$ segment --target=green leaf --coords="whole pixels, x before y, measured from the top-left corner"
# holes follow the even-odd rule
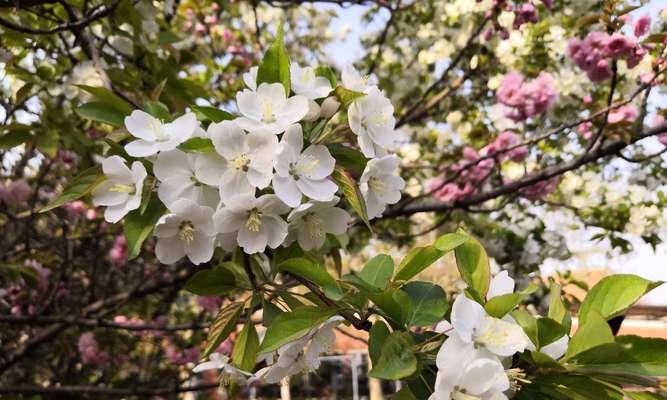
[[[360,98],[366,95],[365,93],[358,92],[344,88],[345,87],[338,85],[334,90],[334,94],[343,107],[348,107],[351,103]]]
[[[455,232],[444,234],[437,238],[433,245],[436,248],[445,253],[455,249],[469,240],[469,236],[465,234]]]
[[[417,371],[417,359],[413,351],[412,347],[414,343],[409,333],[399,331],[395,331],[385,340],[381,352],[378,362],[374,364],[372,369],[369,373],[369,376],[380,379],[397,380],[405,378],[413,374]]]
[[[152,196],[151,200],[143,214],[138,210],[134,210],[125,216],[123,229],[128,249],[128,259],[132,259],[139,255],[144,241],[149,237],[153,230],[155,225],[159,219],[165,212],[166,208],[156,196]]]
[[[580,325],[578,329],[571,339],[566,353],[565,358],[569,359],[580,353],[596,346],[614,342],[614,336],[606,320],[596,311],[591,311],[588,316],[587,320],[584,324]]]
[[[288,272],[307,279],[321,287],[326,296],[334,300],[340,300],[343,296],[342,291],[335,279],[319,264],[305,258],[292,258],[282,262],[277,266],[280,271]]]
[[[539,348],[541,348],[556,341],[565,335],[569,333],[559,323],[549,318],[539,318],[537,320],[538,336]]]
[[[580,325],[585,323],[591,311],[597,311],[604,319],[610,319],[623,313],[644,295],[651,290],[662,284],[662,282],[652,282],[635,275],[625,274],[619,274],[606,277],[599,282],[589,291],[580,308],[579,313]]]
[[[4,134],[0,136],[0,149],[10,149],[21,144],[27,142],[31,137],[29,127],[26,126],[27,129],[23,130],[14,130]]]
[[[285,89],[286,95],[289,95],[291,89],[290,72],[289,65],[290,61],[284,45],[284,29],[282,21],[278,29],[277,34],[273,42],[266,52],[258,68],[257,77],[257,83],[258,87],[262,83],[281,83]]]
[[[385,289],[387,284],[393,275],[393,271],[394,263],[392,258],[385,254],[379,254],[368,261],[363,269],[359,272],[358,276],[364,281],[372,286],[381,290]]]
[[[666,400],[667,398],[667,397],[659,395],[659,394],[648,392],[626,391],[624,391],[625,396],[632,400]]]
[[[75,112],[83,118],[95,121],[106,123],[115,127],[122,127],[124,124],[125,115],[117,110],[102,102],[94,101],[82,105],[75,109]]]
[[[564,327],[567,332],[569,332],[571,328],[571,315],[564,303],[561,294],[561,288],[558,284],[552,283],[550,289],[550,300],[548,313],[548,317],[560,323]]]
[[[510,313],[513,318],[522,328],[526,334],[535,346],[539,347],[538,327],[537,323],[537,319],[529,313],[523,310],[515,310]]]
[[[412,278],[431,265],[446,253],[432,246],[425,246],[423,247],[417,247],[411,250],[405,258],[401,262],[398,267],[398,271],[395,277],[395,281],[407,281]]]
[[[410,298],[407,293],[397,289],[390,289],[386,291],[378,293],[374,292],[366,293],[368,297],[378,308],[384,312],[388,320],[396,326],[404,326],[412,307]]]
[[[320,76],[324,77],[328,79],[330,83],[332,88],[335,88],[337,85],[337,78],[335,73],[331,67],[327,65],[319,65],[315,70],[315,72],[316,76]]]
[[[209,329],[203,351],[202,358],[206,357],[218,347],[229,335],[235,328],[239,317],[244,308],[244,302],[234,302],[227,305],[223,305],[216,316]]]
[[[211,139],[207,138],[199,137],[193,137],[178,146],[179,149],[185,152],[200,152],[209,153],[215,151],[215,149]]]
[[[581,368],[602,373],[625,374],[639,376],[667,376],[667,340],[658,338],[646,338],[632,335],[616,336],[614,343],[607,343],[596,346],[577,354],[570,360],[571,364],[575,365],[575,369]]]
[[[326,146],[332,156],[336,160],[336,164],[341,166],[351,174],[355,176],[361,176],[365,168],[368,161],[364,155],[360,151],[338,143],[333,143]]]
[[[268,327],[278,315],[282,314],[283,312],[282,310],[272,303],[263,299],[262,301],[263,305],[262,307],[263,311],[262,316],[263,319],[262,324],[266,327]]]
[[[257,357],[257,353],[259,346],[259,338],[253,323],[249,318],[244,327],[235,340],[232,355],[232,364],[236,367],[244,371],[252,371]]]
[[[200,121],[205,121],[220,122],[226,120],[232,120],[236,118],[235,116],[228,112],[217,108],[216,107],[191,105],[190,107]]]
[[[355,180],[351,176],[344,168],[339,165],[336,165],[332,177],[341,190],[346,201],[371,231],[371,227],[368,218],[365,202]]]
[[[497,318],[501,318],[511,311],[522,301],[523,297],[520,293],[509,293],[503,295],[495,296],[488,300],[484,307],[487,313],[491,316]]]
[[[532,380],[526,387],[525,385],[515,398],[518,400],[590,400],[622,400],[623,396],[619,388],[614,387],[586,376],[570,375],[553,373],[548,375],[541,375]]]
[[[117,95],[110,90],[103,87],[96,87],[85,85],[74,85],[93,95],[95,99],[102,103],[107,105],[113,109],[117,111],[123,115],[129,115],[132,111],[132,106],[127,102]]]
[[[145,106],[145,111],[154,117],[163,121],[171,121],[172,119],[171,113],[166,105],[158,101],[146,101]]]
[[[224,295],[235,289],[235,280],[234,276],[229,270],[219,267],[205,270],[200,270],[190,277],[184,286],[184,289],[194,294],[201,296],[207,296],[211,295],[220,296]]]
[[[378,320],[372,325],[369,335],[368,350],[373,366],[377,363],[381,354],[381,351],[387,338],[390,334],[389,328],[384,321]]]
[[[482,299],[486,296],[490,283],[490,268],[488,256],[480,243],[472,236],[468,236],[468,240],[463,243],[458,245],[455,249],[455,253],[458,269],[462,278],[475,293]],[[465,234],[463,230],[459,230],[459,234]]]
[[[428,282],[409,282],[400,289],[407,293],[411,300],[411,308],[406,321],[408,326],[429,326],[434,324],[441,320],[449,308],[445,291],[438,285]]]
[[[102,172],[100,165],[86,169],[77,176],[66,186],[61,194],[40,210],[40,212],[46,212],[89,194],[96,186],[104,180],[104,176]]]
[[[402,388],[391,397],[392,400],[417,400],[417,399],[408,386]]]
[[[312,328],[321,324],[335,314],[335,310],[316,307],[303,306],[295,309],[291,312],[286,312],[275,317],[272,323],[267,329],[258,353],[266,353],[277,349],[284,344],[300,338],[307,334]]]

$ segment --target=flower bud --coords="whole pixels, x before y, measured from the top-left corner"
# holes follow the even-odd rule
[[[303,120],[308,121],[313,121],[319,117],[321,113],[321,109],[319,105],[313,100],[309,100],[308,109],[308,113],[304,116]]]
[[[338,110],[341,104],[332,96],[327,98],[322,102],[320,116],[324,118],[331,118]]]

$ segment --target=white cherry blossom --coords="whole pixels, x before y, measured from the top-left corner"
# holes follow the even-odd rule
[[[209,361],[202,362],[196,365],[192,370],[195,374],[204,371],[214,369],[220,370],[224,373],[234,375],[251,376],[252,374],[234,367],[230,363],[229,357],[217,352],[209,354]]]
[[[314,100],[328,96],[332,90],[332,86],[328,79],[322,76],[317,76],[313,67],[307,66],[302,68],[298,63],[294,62],[290,64],[290,74],[292,90],[298,95],[302,95],[310,100]]]
[[[257,80],[258,66],[254,66],[250,68],[248,72],[244,73],[242,76],[244,82],[247,88],[253,91],[257,90]]]
[[[569,335],[564,335],[552,343],[551,343],[540,348],[540,352],[541,352],[556,360],[560,359],[566,352],[568,347],[569,341]]]
[[[282,133],[290,125],[302,120],[309,110],[308,99],[299,95],[287,98],[284,87],[279,83],[261,83],[255,91],[247,90],[237,93],[236,99],[238,108],[242,116],[236,120],[240,127],[250,132],[261,132],[275,134]]]
[[[272,364],[257,371],[254,375],[254,379],[269,383],[278,383],[283,377],[291,376],[303,371],[311,371],[319,368],[320,362],[320,354],[329,351],[335,339],[334,328],[340,324],[342,318],[337,316],[331,318],[321,325],[312,329],[304,336],[280,347],[277,351],[277,360]]]
[[[348,64],[349,65],[344,66],[341,72],[341,82],[343,87],[350,90],[362,93],[365,93],[372,88],[377,86],[376,80],[374,76],[362,76],[360,72],[352,65]]]
[[[385,209],[387,204],[396,204],[400,199],[401,195],[401,191],[405,186],[405,182],[398,174],[397,170],[401,160],[395,155],[388,155],[381,158],[369,160],[364,171],[359,181],[360,190],[365,200],[368,216],[371,219],[381,216]]]
[[[155,250],[158,260],[164,264],[170,264],[175,262],[186,255],[192,263],[197,264],[209,261],[213,255],[216,231],[213,219],[214,210],[206,206],[201,206],[188,199],[179,199],[170,205],[170,213],[162,216],[156,225],[154,235],[158,238]]]
[[[530,346],[530,340],[519,325],[509,320],[503,320],[489,316],[481,305],[475,301],[470,299],[464,294],[460,294],[455,300],[452,307],[451,320],[454,333],[450,334],[450,338],[456,334],[461,341],[471,346],[482,346],[492,353],[502,357],[508,357],[523,351]]]
[[[288,216],[287,220],[289,224],[290,234],[287,241],[289,243],[296,239],[303,250],[309,250],[321,248],[325,241],[327,232],[336,235],[340,235],[346,232],[351,217],[349,213],[341,208],[335,207],[339,200],[337,197],[332,200],[327,202],[310,202],[302,204],[293,210]]]
[[[221,178],[221,173],[226,167],[226,161],[214,153],[187,153],[176,149],[166,152],[162,152],[158,155],[153,167],[154,174],[160,182],[158,189],[158,196],[167,207],[174,202],[183,198],[189,199],[196,203],[216,208],[219,202],[219,186]]]
[[[383,95],[377,87],[373,87],[368,90],[366,95],[355,100],[350,106],[348,110],[348,119],[350,128],[355,135],[357,135],[359,145],[363,154],[367,157],[371,158],[380,157],[387,154],[386,149],[393,145],[400,139],[400,135],[395,129],[394,107],[389,99]]]
[[[436,358],[436,363],[438,370],[434,391],[428,400],[448,400],[452,399],[471,400],[495,400],[508,399],[503,393],[510,388],[510,382],[502,364],[498,358],[483,349],[478,349],[461,340],[457,335],[452,335],[444,343],[440,349]]]
[[[139,110],[134,110],[131,115],[125,118],[125,125],[130,134],[138,139],[125,145],[125,149],[130,156],[137,157],[144,157],[153,155],[161,151],[165,151],[174,149],[180,144],[192,137],[198,124],[195,114],[190,112],[183,115],[168,123],[164,123],[158,119],[143,111]]]
[[[127,167],[124,160],[119,156],[111,156],[102,161],[102,169],[106,179],[94,188],[92,192],[93,200],[93,204],[97,206],[101,205],[106,207],[104,215],[106,221],[112,223],[116,223],[129,212],[140,207],[141,201],[143,184],[147,174],[146,170],[142,163],[138,161],[132,163],[131,169]]]
[[[233,121],[223,121],[219,123],[212,123],[207,130],[218,154],[227,161],[227,168],[223,171],[219,171],[221,176],[219,181],[220,187],[220,195],[223,201],[234,196],[244,193],[254,193],[254,188],[265,188],[270,184],[273,173],[273,162],[278,144],[277,136],[266,133],[246,133]]]
[[[224,206],[215,213],[214,217],[218,232],[223,233],[237,233],[237,241],[247,254],[251,254],[264,251],[267,246],[275,248],[282,244],[288,234],[288,225],[280,216],[289,212],[289,207],[282,202],[278,197],[272,194],[267,194],[257,198],[249,194],[241,194],[226,200]]]
[[[494,297],[512,293],[514,292],[515,285],[515,281],[509,276],[508,271],[504,270],[494,276],[490,283],[490,285],[486,295],[487,300],[488,300]]]
[[[273,188],[276,194],[283,202],[291,207],[295,207],[301,204],[302,194],[312,199],[320,201],[330,201],[339,187],[327,177],[334,171],[335,160],[330,154],[328,149],[322,145],[312,145],[303,151],[303,135],[301,126],[297,124],[288,127],[280,142],[279,150],[274,163],[276,172],[272,180]]]

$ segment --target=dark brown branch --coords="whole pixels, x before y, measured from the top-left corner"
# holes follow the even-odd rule
[[[62,323],[92,328],[108,328],[132,331],[171,331],[198,330],[207,328],[210,324],[206,323],[196,323],[198,322],[169,325],[154,323],[120,323],[109,320],[102,319],[62,316],[42,316],[38,315],[32,316],[0,315],[0,323],[14,324],[37,325],[56,323]]]
[[[120,0],[116,0],[108,6],[93,13],[87,17],[77,20],[62,24],[50,29],[38,29],[26,27],[4,19],[0,19],[0,26],[19,32],[27,34],[46,35],[67,31],[74,31],[82,28],[97,20],[105,17],[109,15],[113,12],[120,2]]]
[[[667,123],[648,130],[631,138],[628,143],[621,140],[615,141],[586,153],[573,160],[559,165],[544,169],[536,173],[488,191],[467,197],[453,202],[447,203],[435,200],[427,200],[417,204],[407,206],[403,208],[389,209],[381,218],[387,218],[410,215],[421,212],[436,212],[459,208],[466,208],[505,195],[515,193],[521,189],[541,181],[547,180],[608,156],[617,155],[623,149],[645,138],[667,132]]]
[[[366,319],[357,318],[353,313],[347,310],[341,310],[339,305],[334,301],[330,299],[320,290],[318,286],[306,279],[294,274],[288,273],[286,274],[304,285],[327,305],[338,310],[338,314],[351,323],[356,329],[370,331],[372,323]]]
[[[21,385],[0,387],[0,394],[21,394],[25,395],[32,394],[58,394],[63,395],[86,394],[111,395],[118,396],[157,396],[180,393],[200,391],[208,390],[217,388],[220,384],[216,383],[206,383],[189,386],[181,386],[161,388],[143,388],[139,387],[133,388],[115,388],[100,386],[91,386],[79,385],[75,386],[69,385],[57,386]]]

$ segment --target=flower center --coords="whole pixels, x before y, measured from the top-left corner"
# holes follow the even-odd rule
[[[313,213],[307,213],[303,218],[306,228],[306,229],[312,239],[321,237],[325,234],[323,220]]]
[[[262,117],[262,121],[266,123],[271,123],[276,121],[275,117],[273,113],[272,106],[272,104],[268,101],[262,101],[261,103]]]
[[[259,232],[262,222],[261,217],[262,219],[262,212],[257,209],[258,208],[254,208],[248,212],[248,217],[246,222],[246,226],[250,232]]]
[[[294,175],[303,175],[311,173],[317,166],[321,161],[312,156],[303,157],[303,158],[293,166],[293,171],[289,171]]]
[[[452,400],[476,400],[480,399],[480,397],[467,394],[466,394],[464,389],[460,389],[456,386],[455,389],[451,396]]]
[[[157,120],[152,120],[151,119],[149,128],[153,133],[155,137],[157,142],[163,142],[169,140],[169,136],[164,132],[163,126],[161,122]]]
[[[134,185],[122,184],[115,184],[108,190],[111,192],[117,192],[130,194],[130,195],[135,193],[136,189]]]
[[[248,166],[250,162],[250,160],[247,154],[243,153],[238,156],[232,160],[232,165],[235,169],[244,171],[245,173],[248,169]]]
[[[369,179],[369,185],[373,191],[377,193],[378,194],[382,194],[386,192],[387,190],[387,185],[381,180],[378,177],[374,176]]]
[[[181,240],[189,244],[193,241],[195,229],[193,223],[190,221],[182,221],[179,226],[179,232],[178,234]]]

